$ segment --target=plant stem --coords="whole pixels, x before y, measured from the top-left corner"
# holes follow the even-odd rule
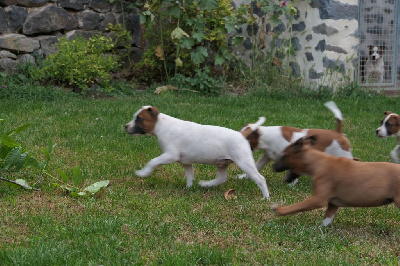
[[[164,46],[163,38],[163,34],[162,17],[162,12],[159,12],[160,19],[159,17],[160,25],[160,32],[161,46],[163,54],[163,63],[165,72],[166,74],[167,80],[168,82],[170,78],[169,75],[167,68],[166,59],[164,51],[165,51]]]

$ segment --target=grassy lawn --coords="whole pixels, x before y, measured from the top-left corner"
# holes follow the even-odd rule
[[[297,186],[289,187],[281,181],[285,173],[274,173],[269,164],[261,173],[266,177],[272,200],[263,200],[259,188],[251,180],[238,180],[233,177],[242,172],[234,165],[229,166],[229,180],[216,188],[204,189],[196,184],[187,190],[182,167],[178,164],[162,166],[144,179],[135,176],[133,172],[161,153],[155,137],[145,136],[132,138],[124,132],[123,126],[142,105],[156,105],[160,111],[175,117],[200,123],[223,126],[237,130],[246,123],[257,121],[259,116],[267,116],[266,125],[284,125],[333,129],[336,124],[333,114],[322,105],[331,98],[257,92],[244,96],[203,97],[191,92],[165,92],[159,96],[147,91],[138,91],[133,95],[96,99],[65,95],[38,97],[34,94],[18,99],[13,97],[0,99],[0,117],[7,120],[6,127],[12,128],[27,123],[34,124],[19,136],[20,142],[38,157],[43,156],[41,150],[50,139],[57,145],[48,169],[50,174],[59,179],[57,168],[67,172],[79,164],[86,175],[84,186],[100,180],[109,179],[111,184],[93,198],[75,198],[65,194],[51,184],[58,181],[48,176],[42,181],[41,191],[25,191],[0,183],[0,261],[2,265],[106,265],[159,264],[179,265],[198,264],[364,264],[397,264],[400,257],[400,212],[393,204],[377,208],[349,208],[340,210],[331,226],[321,227],[324,209],[278,218],[269,209],[271,203],[288,204],[299,202],[311,194],[310,177],[302,177]],[[353,145],[353,155],[365,161],[390,161],[390,152],[395,146],[395,139],[379,139],[374,135],[385,110],[399,111],[398,99],[379,96],[360,95],[334,99],[344,115],[344,130]],[[213,166],[195,165],[196,180],[213,179],[216,172]],[[35,182],[39,176],[33,170],[7,176]],[[229,189],[236,189],[237,199],[226,200],[223,193]]]

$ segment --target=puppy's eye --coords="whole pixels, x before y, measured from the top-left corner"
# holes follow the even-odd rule
[[[392,125],[388,122],[386,122],[385,125],[386,127],[390,127]]]
[[[142,118],[138,116],[139,117],[136,117],[135,121],[141,121],[142,119]]]

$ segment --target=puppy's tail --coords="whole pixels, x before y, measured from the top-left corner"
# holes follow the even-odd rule
[[[252,124],[248,124],[243,127],[240,131],[241,132],[243,136],[247,138],[252,132],[256,131],[258,127],[262,125],[266,120],[266,118],[264,117],[259,117],[259,119],[256,123]]]
[[[326,103],[325,102],[325,106],[334,114],[336,119],[337,119],[337,126],[336,130],[338,133],[342,133],[342,121],[343,119],[342,114],[340,110],[335,103],[336,102],[330,101]]]

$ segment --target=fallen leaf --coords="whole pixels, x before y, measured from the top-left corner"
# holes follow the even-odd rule
[[[237,199],[237,197],[238,196],[234,195],[235,191],[234,189],[230,189],[226,191],[224,195],[224,196],[226,200]]]
[[[157,87],[155,91],[154,92],[155,94],[159,94],[164,91],[171,90],[178,90],[178,88],[170,85],[166,85],[168,86],[163,86]]]

